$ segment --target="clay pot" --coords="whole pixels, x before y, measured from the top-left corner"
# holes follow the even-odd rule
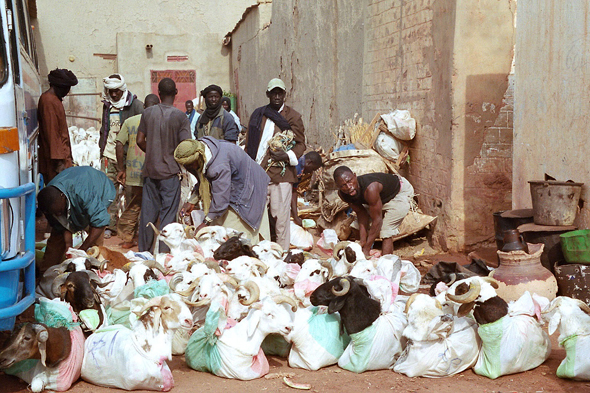
[[[503,232],[503,242],[504,244],[502,248],[502,252],[509,252],[521,250],[527,253],[529,252],[527,244],[524,239],[521,233],[516,229],[511,229]]]
[[[558,288],[556,279],[551,272],[542,265],[540,259],[544,248],[544,244],[534,244],[528,243],[529,254],[521,250],[509,252],[497,251],[500,261],[500,266],[489,275],[499,281],[499,288],[496,290],[497,294],[507,302],[519,299],[527,290],[532,294],[535,293],[551,300],[555,299]]]

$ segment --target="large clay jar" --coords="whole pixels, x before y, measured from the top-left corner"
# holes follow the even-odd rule
[[[527,291],[543,296],[551,300],[555,299],[558,288],[556,279],[550,271],[541,265],[540,258],[544,248],[544,244],[534,244],[528,243],[529,254],[523,251],[515,251],[509,252],[497,251],[500,261],[500,266],[489,275],[495,279],[500,283],[496,293],[507,302],[518,299]]]

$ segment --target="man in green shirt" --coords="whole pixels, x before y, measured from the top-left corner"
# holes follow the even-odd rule
[[[134,238],[137,232],[142,201],[142,191],[143,181],[141,175],[142,168],[144,163],[145,154],[137,145],[136,141],[137,135],[137,131],[141,118],[141,114],[128,118],[123,124],[116,140],[117,174],[117,182],[121,184],[125,187],[127,202],[125,209],[119,218],[117,225],[117,232],[119,237],[123,240],[122,247],[127,249],[131,248],[135,245]],[[144,109],[160,103],[159,97],[154,94],[149,94],[145,97],[144,104]]]

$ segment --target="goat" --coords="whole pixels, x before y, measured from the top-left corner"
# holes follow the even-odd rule
[[[24,323],[15,329],[8,340],[5,347],[0,353],[0,367],[6,374],[15,375],[29,383],[31,391],[40,392],[44,390],[65,391],[79,378],[82,364],[84,336],[79,326],[73,327],[71,331],[66,327],[50,327],[43,323]],[[27,359],[40,359],[37,363],[29,368],[19,368],[17,363]],[[72,313],[71,307],[62,301],[41,298],[40,303],[63,304],[64,308]],[[71,321],[76,321],[73,313]]]
[[[328,313],[339,312],[342,324],[351,338],[350,343],[338,361],[338,365],[347,370],[359,373],[364,371],[391,368],[403,349],[402,333],[407,323],[405,316],[399,312],[391,312],[380,316],[381,307],[379,302],[370,298],[367,289],[351,276],[347,276],[334,279],[319,286],[311,295],[311,303],[316,306],[321,305],[328,306]]]
[[[247,239],[240,238],[241,234],[239,234],[229,238],[229,239],[222,244],[214,251],[213,256],[214,260],[226,260],[230,261],[238,257],[243,255],[255,258],[258,258],[258,256],[253,250],[251,245]]]
[[[444,315],[442,310],[442,306],[439,301],[425,294],[412,294],[406,303],[405,311],[408,321],[408,325],[403,332],[403,336],[414,341],[428,341],[430,332],[433,330],[430,324],[433,320]]]
[[[131,262],[120,268],[129,275],[128,276],[132,281],[135,287],[136,288],[140,286],[145,285],[147,281],[154,279],[157,281],[158,277],[152,269],[158,269],[163,275],[167,275],[170,272],[161,265],[161,264],[154,260],[146,260],[148,261],[135,262]]]
[[[551,335],[559,328],[560,334],[558,339],[561,346],[565,348],[566,352],[566,356],[557,369],[556,375],[561,378],[568,378],[578,380],[590,380],[590,362],[588,356],[590,349],[590,307],[581,300],[560,296],[553,300],[547,309],[543,311],[543,314],[551,316],[549,322],[548,330]]]
[[[348,274],[357,261],[365,260],[366,258],[359,243],[344,241],[336,244],[333,251],[333,256],[334,264],[333,262],[334,274],[336,276],[340,276]]]
[[[158,245],[160,241],[164,242],[170,249],[169,254],[175,256],[184,251],[197,252],[201,253],[200,244],[194,239],[188,238],[187,231],[190,227],[185,229],[181,223],[171,223],[167,225],[160,231],[151,223],[148,223],[156,235],[156,245]],[[158,254],[158,249],[154,249],[154,254]]]
[[[130,261],[120,252],[113,250],[103,246],[93,246],[87,250],[88,256],[95,258],[99,261],[108,263],[110,268],[121,268]]]
[[[223,321],[221,336],[217,337],[215,333],[222,319],[222,310],[216,305],[211,307],[207,315],[207,324],[191,336],[186,351],[185,358],[189,367],[199,371],[206,371],[222,377],[250,380],[264,376],[269,370],[268,362],[261,348],[261,344],[267,335],[277,333],[287,337],[292,328],[291,315],[280,303],[286,302],[295,308],[294,300],[283,296],[279,296],[272,298],[266,298],[252,306],[247,316],[233,327],[224,330],[225,323]],[[214,354],[220,362],[210,362],[205,354]]]
[[[166,362],[172,358],[172,339],[176,330],[180,328],[190,329],[193,325],[192,314],[178,294],[172,294],[152,298],[148,300],[137,310],[133,310],[132,316],[136,316],[137,320],[132,323],[132,329],[119,325],[115,325],[106,329],[99,330],[87,338],[85,345],[85,354],[81,372],[82,378],[89,382],[100,386],[113,387],[129,390],[143,389],[152,390],[168,391],[172,388],[174,383],[172,374]]]
[[[446,294],[446,299],[462,304],[458,311],[457,315],[461,317],[467,315],[473,308],[473,314],[476,321],[479,325],[482,325],[495,322],[508,314],[508,304],[501,298],[497,295],[495,291],[498,287],[497,281],[489,277],[474,277],[457,283],[457,286],[453,285],[454,289],[454,294],[449,291]]]
[[[203,228],[196,233],[195,238],[201,247],[205,258],[213,258],[213,254],[216,249],[228,239],[228,229],[222,226],[208,226]]]

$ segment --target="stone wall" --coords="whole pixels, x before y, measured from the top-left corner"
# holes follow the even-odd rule
[[[587,128],[590,123],[590,70],[587,66],[590,62],[590,18],[590,5],[587,1],[575,0],[566,2],[555,0],[519,0],[515,70],[516,84],[515,91],[513,177],[513,208],[526,208],[532,206],[528,180],[543,180],[546,173],[561,181],[572,180],[585,183],[582,192],[581,213],[577,221],[580,228],[590,228],[590,211],[588,207],[590,176],[590,159],[586,149],[590,143],[590,133]]]

